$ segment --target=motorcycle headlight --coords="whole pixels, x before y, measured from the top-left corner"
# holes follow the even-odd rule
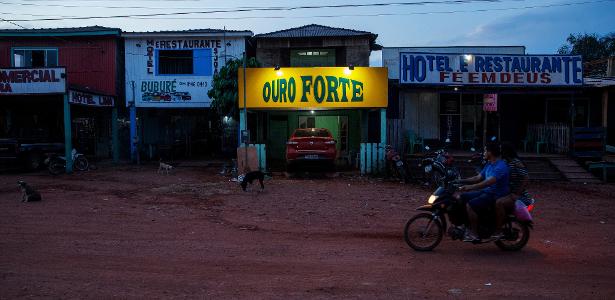
[[[432,169],[432,165],[426,165],[424,169],[425,173],[431,173]]]
[[[433,204],[439,197],[440,196],[432,195],[429,198],[428,202],[429,204]]]

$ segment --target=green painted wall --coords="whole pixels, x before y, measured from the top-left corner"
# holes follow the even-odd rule
[[[272,145],[273,141],[277,140],[279,144],[282,139],[279,135],[284,133],[279,127],[280,121],[271,121],[272,116],[277,120],[276,116],[286,116],[288,121],[288,129],[283,140],[288,140],[293,131],[299,127],[299,116],[348,116],[348,150],[356,154],[360,149],[361,135],[361,121],[360,114],[361,110],[325,110],[323,111],[315,111],[315,114],[311,114],[310,111],[270,111],[262,115],[266,117],[266,121],[268,125],[267,139],[265,139],[259,134],[258,143],[263,143],[267,144],[267,149],[274,149],[273,153],[268,153],[273,151],[267,150],[269,158],[274,159],[279,156],[279,159],[284,159],[284,155],[279,154],[279,145]],[[337,132],[337,123],[333,126],[333,119],[325,118],[317,118],[316,127],[321,126],[328,128],[334,127]],[[260,126],[259,130],[262,130],[262,126]]]

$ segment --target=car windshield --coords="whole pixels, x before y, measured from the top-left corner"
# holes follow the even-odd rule
[[[328,130],[323,128],[309,128],[307,129],[299,129],[295,131],[294,136],[297,137],[329,137],[331,136]]]

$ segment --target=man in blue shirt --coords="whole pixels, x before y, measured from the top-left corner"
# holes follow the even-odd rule
[[[460,180],[460,183],[469,184],[460,187],[460,191],[473,191],[461,194],[460,198],[466,203],[466,208],[469,220],[470,226],[465,235],[464,241],[471,242],[479,241],[480,239],[477,234],[478,221],[478,217],[477,213],[483,212],[493,206],[497,199],[506,195],[509,193],[509,169],[505,161],[500,158],[501,149],[499,145],[495,143],[490,143],[485,146],[484,157],[487,162],[480,174],[470,178]]]

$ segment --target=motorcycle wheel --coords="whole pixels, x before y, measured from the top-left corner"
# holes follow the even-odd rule
[[[512,220],[506,225],[504,229],[505,237],[495,242],[495,243],[501,250],[508,251],[518,251],[522,249],[528,242],[530,237],[530,231],[528,226],[522,223],[517,220]]]
[[[85,171],[87,170],[89,166],[89,162],[88,161],[85,157],[81,156],[78,156],[75,161],[74,164],[75,169],[81,171]]]
[[[65,171],[65,165],[57,160],[51,160],[48,166],[48,168],[49,172],[53,175],[58,175]]]
[[[440,243],[443,237],[444,230],[442,225],[439,220],[434,220],[432,214],[426,213],[419,213],[410,219],[405,226],[404,233],[404,237],[407,244],[413,249],[417,251],[431,251]]]

